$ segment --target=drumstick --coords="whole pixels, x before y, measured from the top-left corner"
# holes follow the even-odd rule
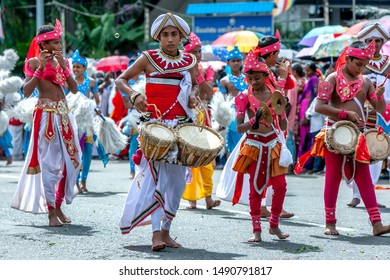
[[[380,86],[381,87],[382,85],[383,87],[389,77],[390,73],[390,71],[389,71],[384,81]]]

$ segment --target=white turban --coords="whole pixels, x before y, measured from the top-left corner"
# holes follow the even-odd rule
[[[155,21],[153,23],[151,29],[151,35],[154,40],[156,40],[160,33],[162,29],[168,26],[172,26],[178,28],[183,37],[185,37],[189,36],[190,32],[190,28],[188,24],[180,17],[176,15],[170,14],[172,13],[166,13],[168,14],[163,14],[157,17]]]
[[[381,24],[377,23],[375,23],[375,24],[367,26],[358,33],[358,39],[362,41],[364,41],[368,39],[376,38],[380,38],[383,39],[384,43],[388,41],[390,38],[390,36],[388,32]]]

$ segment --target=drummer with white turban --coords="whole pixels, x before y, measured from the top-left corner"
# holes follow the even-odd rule
[[[171,127],[184,123],[192,121],[193,114],[192,110],[197,105],[196,96],[200,93],[195,76],[196,57],[177,49],[181,41],[190,34],[190,29],[187,23],[180,17],[169,13],[159,15],[153,23],[151,29],[151,35],[153,39],[160,43],[160,49],[144,51],[136,61],[123,73],[116,80],[116,85],[120,91],[128,95],[138,111],[142,112],[141,121],[159,121]],[[148,160],[139,149],[132,160],[139,166],[129,191],[120,223],[122,234],[127,234],[134,228],[146,222],[150,215],[153,230],[152,245],[152,251],[159,251],[167,247],[178,248],[182,246],[170,237],[169,233],[171,222],[177,211],[186,183],[185,175],[187,167],[176,164],[177,146],[173,145],[176,149],[171,149],[163,161]],[[131,88],[128,81],[142,73],[146,76],[145,96]]]
[[[379,23],[375,23],[364,28],[358,33],[358,39],[368,44],[372,41],[375,41],[375,53],[363,73],[365,77],[368,77],[373,83],[375,87],[381,85],[385,82],[385,90],[384,96],[386,103],[386,109],[382,114],[376,113],[373,109],[371,113],[367,107],[366,110],[366,114],[369,122],[375,123],[384,128],[385,133],[390,133],[390,80],[385,81],[390,69],[390,57],[380,53],[382,47],[390,38],[388,31]],[[382,168],[382,161],[370,165],[370,172],[373,184],[376,185],[379,179]],[[361,202],[361,197],[355,182],[351,183],[353,191],[353,198],[351,202],[346,205],[351,207],[355,207]],[[378,203],[378,207],[385,208],[385,205]]]

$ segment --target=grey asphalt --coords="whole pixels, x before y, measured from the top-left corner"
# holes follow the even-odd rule
[[[121,235],[118,224],[129,185],[129,166],[127,161],[111,161],[105,169],[98,160],[93,160],[88,185],[90,193],[78,195],[71,205],[64,205],[63,210],[74,221],[61,228],[52,228],[47,226],[48,222],[46,215],[37,215],[20,212],[10,207],[22,165],[20,161],[7,168],[4,161],[0,161],[0,260],[96,260],[222,260],[390,260],[390,235],[383,237],[374,237],[365,208],[361,205],[353,209],[346,206],[353,192],[342,183],[340,189],[337,210],[338,225],[341,236],[324,236],[323,231],[324,216],[323,209],[323,176],[287,176],[288,190],[284,208],[295,213],[295,217],[281,221],[280,228],[291,235],[288,240],[281,241],[268,234],[268,221],[263,219],[263,241],[257,245],[245,242],[251,235],[251,223],[247,205],[233,205],[223,201],[220,207],[206,211],[204,201],[199,201],[200,209],[188,211],[185,207],[187,202],[183,200],[170,232],[184,247],[179,249],[168,248],[160,253],[151,252],[151,226],[138,227],[128,235]],[[390,190],[377,191],[378,201],[390,207]],[[390,208],[380,210],[385,224],[390,224]],[[214,182],[218,181],[221,171],[215,171]],[[381,186],[389,187],[389,181],[380,181]]]

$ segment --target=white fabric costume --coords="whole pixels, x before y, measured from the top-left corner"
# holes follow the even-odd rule
[[[120,226],[122,234],[127,234],[134,228],[151,219],[153,232],[161,229],[166,230],[170,229],[171,221],[175,216],[180,203],[181,197],[186,186],[186,173],[187,167],[159,161],[152,161],[142,156],[141,163],[136,169],[136,175],[130,187],[120,222]],[[158,100],[151,94],[157,92],[164,96],[164,99],[172,101],[173,105],[164,113],[162,111],[163,122],[171,127],[175,127],[178,123],[178,119],[173,118],[169,119],[167,116],[173,112],[173,108],[177,108],[175,104],[180,104],[188,118],[193,114],[188,106],[188,99],[191,92],[191,76],[188,70],[196,65],[196,60],[193,55],[180,52],[178,57],[174,58],[168,58],[161,53],[161,50],[151,50],[143,52],[143,54],[157,71],[152,73],[146,74],[146,98],[149,103],[158,105],[163,102]],[[190,34],[190,28],[184,20],[177,16],[168,13],[159,16],[154,22],[151,29],[151,35],[156,41],[162,29],[167,26],[173,26],[178,28],[183,38]],[[177,94],[174,101],[172,96],[168,97],[164,95],[164,88],[168,88],[169,86],[174,87]],[[169,161],[177,156],[177,151],[170,150],[166,159]],[[169,73],[177,75],[176,80],[170,79]],[[154,117],[149,121],[156,121]]]
[[[67,204],[70,204],[78,192],[75,185],[81,164],[81,151],[77,134],[77,127],[73,115],[69,112],[67,113],[73,132],[75,158],[71,159],[67,151],[66,145],[62,136],[61,132],[63,128],[59,114],[53,114],[53,120],[54,138],[48,142],[45,137],[46,130],[49,113],[44,111],[38,128],[33,125],[32,132],[33,136],[36,129],[39,129],[38,144],[33,137],[31,139],[30,146],[18,184],[12,205],[13,208],[27,212],[31,212],[36,214],[48,212],[48,204],[54,206],[56,198],[56,190],[61,179],[65,165],[66,169],[65,198]],[[41,172],[34,174],[27,174],[29,168],[29,164],[33,154],[33,146],[38,145],[38,156]],[[79,163],[77,167],[75,161]]]

